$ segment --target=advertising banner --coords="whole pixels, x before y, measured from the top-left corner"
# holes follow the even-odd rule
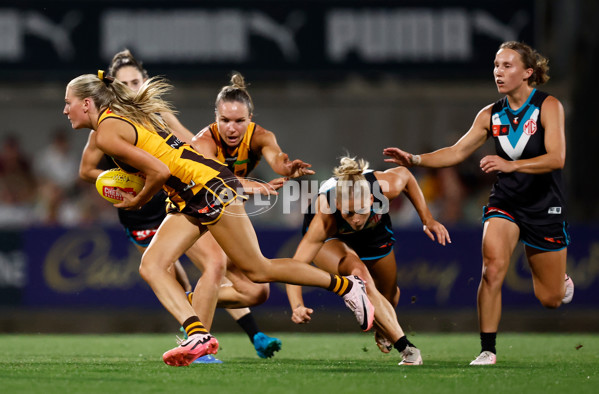
[[[61,229],[51,228],[35,228],[23,232],[23,248],[21,252],[25,258],[27,268],[24,275],[18,276],[17,262],[13,264],[13,284],[15,289],[24,290],[22,304],[28,306],[92,307],[97,306],[158,308],[159,304],[150,288],[141,278],[138,272],[141,255],[129,242],[120,228]],[[444,247],[432,242],[422,232],[415,230],[395,230],[396,241],[395,250],[398,268],[397,281],[401,291],[400,305],[411,305],[424,308],[451,308],[476,307],[476,296],[481,270],[481,255],[480,251],[481,229],[450,229],[452,244]],[[575,227],[571,230],[573,241],[568,254],[568,271],[577,286],[572,306],[593,307],[599,304],[599,293],[595,290],[599,281],[599,229],[595,227]],[[503,288],[503,305],[517,307],[540,306],[534,295],[530,272],[520,244],[515,254],[516,260],[511,264]],[[264,256],[271,258],[292,256],[300,240],[299,230],[261,229],[257,233]],[[305,303],[310,306],[343,307],[341,299],[323,290],[305,287],[304,292]],[[267,306],[289,308],[284,284],[273,283]],[[195,278],[190,262],[184,262],[185,267]]]
[[[22,244],[22,235],[21,231],[4,230],[0,232],[0,305],[20,305],[22,301],[22,295],[26,284],[27,274],[26,254]]]
[[[23,79],[61,80],[106,67],[115,53],[127,48],[144,61],[151,75],[164,74],[170,77],[203,80],[236,69],[257,78],[305,77],[328,79],[357,72],[374,77],[390,73],[407,77],[414,76],[433,78],[489,76],[490,60],[502,41],[521,40],[535,46],[536,19],[534,1],[479,2],[466,0],[376,1],[237,1],[231,0],[192,2],[188,1],[103,1],[99,7],[98,2],[65,0],[58,2],[22,1],[0,8],[0,29],[3,39],[0,43],[0,77],[8,80]]]

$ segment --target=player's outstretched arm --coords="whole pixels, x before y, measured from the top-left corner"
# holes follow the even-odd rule
[[[394,147],[388,147],[383,150],[383,154],[389,157],[384,161],[407,167],[416,166],[435,168],[439,168],[452,166],[462,162],[468,157],[487,140],[490,123],[492,104],[482,109],[477,115],[471,127],[454,145],[437,150],[433,152],[419,155],[415,155]]]
[[[271,132],[257,125],[254,137],[254,142],[259,150],[274,172],[288,178],[294,178],[305,175],[311,175],[315,173],[314,171],[310,169],[311,165],[302,161],[301,159],[290,160],[287,154],[282,151],[277,142],[274,133]]]
[[[376,175],[384,194],[389,200],[393,200],[403,191],[416,210],[423,224],[423,230],[430,239],[444,246],[451,241],[448,231],[443,224],[434,219],[429,209],[425,199],[423,193],[411,171],[404,167],[398,167],[387,170],[383,173],[377,172]]]

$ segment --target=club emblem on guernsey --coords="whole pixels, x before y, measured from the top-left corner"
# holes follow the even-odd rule
[[[537,130],[537,126],[535,121],[531,119],[530,119],[524,123],[524,133],[528,135],[534,135]]]

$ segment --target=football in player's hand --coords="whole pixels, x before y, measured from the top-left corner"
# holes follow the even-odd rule
[[[118,168],[103,171],[96,179],[96,188],[98,192],[103,198],[112,203],[116,204],[123,201],[123,196],[119,193],[129,193],[135,196],[143,189],[145,183],[145,179],[140,173],[128,173]]]

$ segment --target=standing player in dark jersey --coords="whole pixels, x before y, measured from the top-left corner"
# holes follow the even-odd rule
[[[432,217],[418,184],[411,172],[402,166],[384,171],[366,171],[369,163],[344,156],[334,172],[335,177],[325,182],[320,189],[311,213],[305,214],[304,235],[293,258],[308,263],[313,262],[320,268],[334,274],[359,276],[365,279],[367,293],[375,309],[375,339],[381,351],[388,354],[393,347],[403,356],[400,365],[422,365],[422,358],[419,349],[409,342],[398,322],[395,310],[400,292],[396,282],[397,270],[393,246],[395,242],[388,212],[390,202],[404,191],[416,209],[423,223],[423,230],[432,241],[437,240],[442,246],[451,241],[447,229]],[[292,312],[292,321],[299,324],[310,322],[313,310],[304,305],[300,286],[286,285]]]
[[[127,236],[142,254],[150,243],[160,224],[166,216],[166,193],[161,190],[145,205],[138,211],[118,209],[119,220],[125,229]],[[249,308],[245,307],[234,309],[225,309],[246,332],[259,357],[264,358],[272,357],[275,350],[281,349],[281,343],[279,339],[268,336],[260,331]],[[129,50],[124,50],[114,56],[109,67],[109,73],[134,91],[138,91],[148,78],[148,74],[140,62],[135,59]],[[80,176],[83,180],[94,183],[98,175],[104,170],[117,167],[113,160],[96,147],[95,140],[95,131],[91,130],[83,152],[80,167]],[[211,253],[214,245],[194,245],[185,253],[190,259],[203,273],[205,280],[214,281],[216,277],[225,275],[226,267],[226,261],[222,262]],[[175,115],[171,113],[161,114],[170,131],[182,141],[190,142],[193,137],[192,133],[182,125]],[[244,284],[245,294],[248,304],[258,304],[264,291],[259,284],[252,285]],[[178,280],[187,292],[191,292],[192,287],[181,264],[178,260],[175,264],[175,272]],[[195,362],[218,362],[212,355],[206,355]],[[212,318],[205,318],[203,323],[210,329]],[[225,278],[225,285],[229,282]]]
[[[510,41],[500,45],[494,61],[494,77],[498,91],[506,96],[493,104],[488,105],[478,113],[470,130],[454,145],[421,155],[414,155],[395,148],[385,148],[384,154],[392,157],[386,161],[406,166],[416,165],[435,168],[451,166],[463,161],[489,138],[493,138],[497,154],[484,157],[479,164],[485,173],[497,172],[497,180],[492,189],[488,203],[483,212],[484,228],[482,242],[483,268],[478,294],[478,308],[481,342],[481,353],[470,365],[488,365],[496,363],[496,335],[501,315],[501,290],[513,252],[519,240],[524,243],[526,255],[531,269],[535,295],[544,307],[553,308],[572,301],[575,285],[566,273],[567,247],[570,241],[566,220],[566,206],[562,174],[566,153],[563,105],[554,97],[537,90],[535,86],[545,83],[549,78],[547,60],[526,44]]]

